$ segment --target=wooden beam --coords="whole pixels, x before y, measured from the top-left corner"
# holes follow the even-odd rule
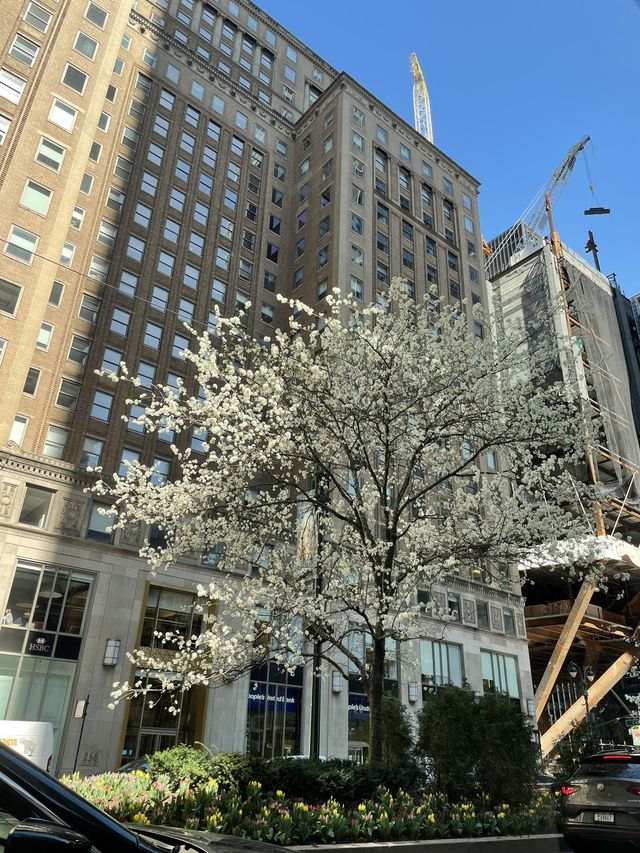
[[[569,613],[535,694],[535,721],[539,720],[545,708],[558,676],[596,588],[585,580],[582,585]]]
[[[541,735],[540,742],[543,757],[547,756],[552,750],[556,743],[560,740],[586,717],[586,706],[584,696],[580,697],[548,730]],[[589,709],[594,708],[601,700],[629,670],[635,661],[635,656],[625,651],[589,688],[588,693]]]

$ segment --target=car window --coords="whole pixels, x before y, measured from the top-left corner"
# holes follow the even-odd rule
[[[640,764],[615,761],[593,761],[580,765],[573,775],[574,777],[581,776],[603,776],[611,778],[625,778],[640,779]]]
[[[30,817],[38,816],[30,803],[16,790],[0,779],[0,850],[4,849],[7,836],[15,825]]]

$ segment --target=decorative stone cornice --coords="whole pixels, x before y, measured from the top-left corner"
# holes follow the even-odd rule
[[[83,489],[92,485],[95,481],[96,477],[90,474],[81,466],[24,451],[11,442],[9,445],[0,446],[0,471],[13,473],[17,476],[26,476],[42,478],[50,480],[57,484],[62,484]]]

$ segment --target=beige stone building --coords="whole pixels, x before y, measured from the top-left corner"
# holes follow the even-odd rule
[[[202,331],[212,325],[214,304],[230,314],[251,301],[247,322],[255,336],[267,335],[279,320],[276,293],[294,294],[317,307],[336,285],[361,300],[383,299],[392,274],[406,275],[419,300],[433,284],[449,300],[485,301],[477,181],[345,73],[339,73],[252,3],[229,0],[139,0],[132,5],[114,0],[5,0],[0,31],[0,601],[0,718],[51,720],[56,734],[55,770],[73,768],[81,722],[73,716],[77,700],[91,697],[77,764],[82,772],[105,769],[180,740],[201,741],[218,749],[277,755],[310,751],[309,673],[287,677],[267,667],[223,690],[201,690],[186,698],[178,718],[138,703],[108,710],[111,683],[131,676],[125,650],[153,642],[154,629],[197,630],[200,617],[193,609],[193,587],[215,571],[215,553],[177,566],[161,577],[152,577],[136,550],[155,530],[129,529],[112,537],[90,494],[90,467],[101,465],[108,475],[129,458],[155,464],[158,478],[171,477],[170,435],[145,436],[126,403],[127,392],[95,371],[116,369],[123,359],[145,384],[174,385],[179,377],[197,392],[180,353],[191,343],[183,321]],[[503,688],[529,710],[532,693],[521,599],[516,585],[509,595],[475,577],[457,578],[435,592],[457,617],[444,634],[425,618],[425,637],[414,655],[421,665],[394,668],[389,679],[409,708],[419,707],[423,688],[467,680],[475,690]],[[357,686],[328,679],[322,690],[320,752],[361,759],[366,755],[367,706]],[[180,437],[198,451],[202,436]]]

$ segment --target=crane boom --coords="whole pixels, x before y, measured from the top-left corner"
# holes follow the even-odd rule
[[[490,241],[490,253],[485,262],[486,277],[490,280],[506,268],[511,257],[531,243],[539,239],[547,224],[547,203],[557,199],[574,167],[579,153],[583,150],[591,138],[587,134],[570,148],[545,185],[534,198],[515,224],[509,229]]]
[[[423,73],[417,57],[416,52],[411,52],[409,59],[413,82],[414,125],[416,130],[423,136],[431,142],[434,141],[429,97]]]

